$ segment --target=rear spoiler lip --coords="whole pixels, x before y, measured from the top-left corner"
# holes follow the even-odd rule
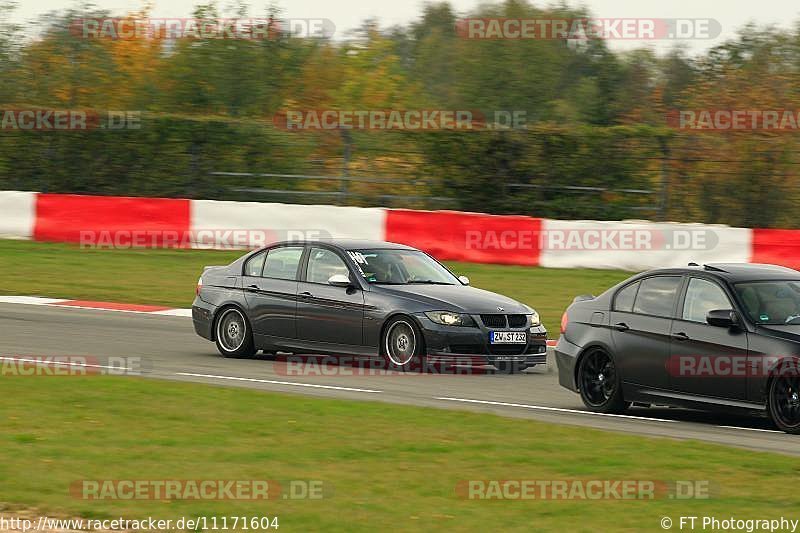
[[[591,294],[582,294],[584,295],[580,295],[576,296],[573,300],[573,303],[576,303],[595,299],[595,296]]]

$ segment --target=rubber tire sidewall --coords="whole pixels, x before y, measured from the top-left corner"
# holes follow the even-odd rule
[[[614,358],[612,354],[605,350],[594,349],[584,355],[580,360],[578,372],[578,385],[580,386],[583,380],[581,378],[584,368],[585,362],[590,354],[596,351],[604,352],[614,362],[616,386],[614,394],[601,406],[596,406],[587,401],[584,395],[582,386],[580,392],[581,400],[589,411],[610,414],[618,414],[623,412],[628,408],[629,404],[625,401],[623,396],[621,374]]]
[[[254,344],[251,326],[245,313],[237,307],[230,306],[219,311],[214,322],[214,331],[215,343],[219,353],[224,358],[250,358],[255,356],[256,352]],[[227,351],[221,344],[219,337],[219,324],[224,315],[231,311],[235,311],[239,313],[243,319],[246,331],[245,334],[245,339],[241,346],[236,351]]]
[[[774,378],[770,380],[770,385],[767,392],[767,413],[769,418],[778,429],[789,434],[800,434],[800,425],[796,426],[787,426],[783,424],[775,414],[773,408],[773,391],[778,380]]]
[[[412,318],[404,315],[399,316],[395,316],[386,323],[381,338],[380,352],[383,357],[387,370],[391,370],[415,373],[422,373],[426,372],[427,362],[427,355],[425,354],[424,339],[420,329]],[[400,321],[408,323],[414,332],[416,342],[414,354],[409,362],[402,366],[397,366],[389,357],[387,350],[387,337],[392,327],[395,323]]]

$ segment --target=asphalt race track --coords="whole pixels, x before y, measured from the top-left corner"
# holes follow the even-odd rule
[[[286,365],[269,359],[241,360],[220,358],[214,345],[196,336],[190,318],[0,303],[0,357],[7,358],[64,356],[123,357],[142,358],[146,377],[242,387],[287,393],[365,401],[379,401],[451,409],[489,412],[509,416],[652,436],[699,440],[759,450],[800,455],[800,436],[791,436],[773,429],[765,418],[710,414],[678,409],[654,408],[634,408],[626,415],[600,415],[586,412],[577,396],[558,386],[555,369],[538,367],[516,375],[445,375],[427,374],[359,375],[346,367],[334,375],[291,375],[285,371]]]

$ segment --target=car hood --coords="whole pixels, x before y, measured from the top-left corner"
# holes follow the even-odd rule
[[[471,314],[490,313],[525,314],[531,312],[529,307],[508,297],[474,287],[459,285],[419,285],[373,285],[376,289],[384,293],[416,301],[429,306],[429,310],[451,310]],[[502,307],[502,312],[497,308]]]

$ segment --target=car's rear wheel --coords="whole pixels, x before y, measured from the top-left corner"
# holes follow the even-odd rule
[[[613,357],[604,350],[594,349],[581,358],[578,373],[578,380],[581,398],[586,407],[595,412],[612,413],[618,413],[624,411],[628,406],[623,397],[621,383],[621,377],[616,367]]]
[[[793,434],[800,434],[800,376],[794,375],[789,376],[777,376],[771,380],[768,395],[768,413],[774,424],[782,431]]]
[[[420,331],[411,319],[406,317],[398,317],[391,320],[385,328],[382,343],[382,349],[384,357],[389,368],[406,371],[424,371],[426,364],[426,358],[424,352],[424,342]]]
[[[252,331],[246,318],[238,308],[230,307],[223,310],[217,318],[215,336],[217,349],[223,357],[234,358],[242,358],[254,356],[256,352],[253,341]]]

